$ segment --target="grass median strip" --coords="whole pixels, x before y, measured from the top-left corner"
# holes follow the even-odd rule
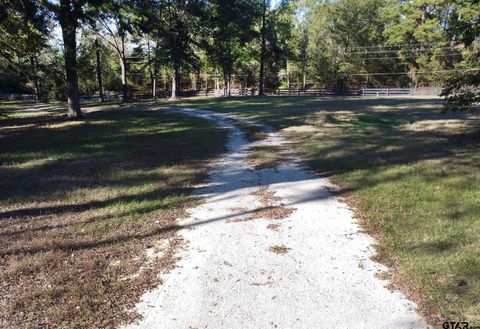
[[[270,168],[275,168],[285,160],[285,157],[282,152],[282,148],[278,146],[266,145],[257,145],[250,148],[248,155],[248,160],[251,166],[256,170]]]
[[[131,308],[142,293],[159,283],[158,274],[174,266],[176,248],[181,242],[176,237],[177,226],[176,219],[185,215],[185,209],[197,203],[190,193],[206,176],[206,163],[218,155],[224,148],[227,132],[216,127],[212,122],[163,111],[119,110],[86,114],[86,121],[72,122],[46,117],[41,119],[24,117],[18,122],[11,118],[0,122],[0,276],[2,294],[0,298],[0,324],[5,327],[40,327],[58,325],[67,328],[109,327],[134,318]]]
[[[267,138],[268,137],[268,133],[265,129],[258,125],[243,121],[234,121],[233,124],[245,133],[246,138],[251,142],[263,140]]]

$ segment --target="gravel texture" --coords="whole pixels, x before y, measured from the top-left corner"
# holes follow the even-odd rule
[[[185,228],[180,232],[187,245],[178,255],[182,258],[172,272],[162,276],[164,284],[145,294],[136,309],[144,318],[127,328],[324,328],[424,328],[428,327],[415,310],[415,305],[400,293],[387,288],[388,283],[376,276],[386,268],[370,259],[374,253],[372,237],[360,232],[352,213],[345,204],[330,192],[334,186],[326,179],[310,173],[292,154],[276,167],[256,170],[250,166],[247,158],[250,147],[261,145],[271,145],[288,149],[288,144],[280,135],[270,131],[266,140],[248,143],[240,130],[231,124],[231,120],[245,120],[229,115],[194,109],[176,109],[172,111],[214,120],[230,131],[228,150],[220,160],[211,166],[210,183],[197,192],[205,198],[203,204],[191,210],[189,218],[180,222]],[[286,217],[269,217],[269,212],[264,210],[265,218],[251,215],[269,207],[287,208]],[[272,197],[268,201],[258,195],[266,190]]]

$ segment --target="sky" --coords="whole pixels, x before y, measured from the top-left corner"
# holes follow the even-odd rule
[[[280,0],[271,0],[271,6],[272,8],[276,6],[277,4],[278,2],[279,4]]]

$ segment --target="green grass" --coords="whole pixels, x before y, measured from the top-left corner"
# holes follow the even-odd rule
[[[285,160],[285,156],[283,153],[281,148],[277,146],[263,145],[258,145],[249,149],[251,150],[248,154],[248,160],[251,165],[256,169],[274,168],[276,167]]]
[[[183,101],[185,106],[211,109],[238,114],[264,122],[279,130],[292,141],[302,156],[320,173],[329,177],[340,186],[340,192],[354,208],[365,229],[376,237],[378,242],[379,259],[390,266],[392,283],[418,302],[423,313],[432,323],[438,324],[447,319],[464,320],[480,324],[480,120],[478,115],[467,113],[441,114],[441,100],[425,98],[362,98],[270,97],[266,98],[241,98]]]
[[[173,253],[180,242],[174,236],[177,229],[176,219],[185,215],[185,209],[198,202],[191,195],[194,186],[205,178],[206,163],[213,160],[223,149],[226,141],[226,132],[216,127],[212,122],[163,111],[134,110],[138,105],[132,104],[113,111],[86,114],[86,121],[66,121],[56,116],[30,116],[19,119],[7,119],[0,122],[0,282],[2,293],[0,297],[0,326],[36,328],[56,325],[65,328],[109,327],[136,316],[130,310],[143,292],[159,283],[158,273],[172,267],[174,263]],[[162,256],[150,260],[145,252],[146,248],[158,249]],[[168,241],[168,247],[159,248],[158,241]]]
[[[267,138],[268,134],[265,129],[264,130],[261,126],[246,122],[242,121],[236,121],[232,123],[241,130],[243,131],[247,139],[252,142],[262,140],[266,138]]]

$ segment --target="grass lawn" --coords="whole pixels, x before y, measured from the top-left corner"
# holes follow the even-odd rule
[[[480,115],[465,113],[440,114],[442,108],[440,99],[416,98],[353,98],[280,97],[250,98],[185,100],[181,105],[235,113],[264,122],[279,130],[293,142],[297,149],[315,170],[329,177],[340,186],[339,193],[353,206],[365,229],[378,239],[378,258],[392,269],[389,274],[392,283],[417,302],[424,315],[433,323],[440,323],[447,319],[470,321],[472,325],[480,323]]]
[[[248,160],[251,165],[256,169],[275,168],[285,160],[285,156],[282,149],[278,146],[266,145],[258,145],[251,148],[251,151],[248,155]]]
[[[26,121],[30,121],[33,117],[37,117],[37,121],[45,119],[50,121],[54,116],[63,117],[66,115],[66,102],[52,101],[48,103],[44,103],[40,102],[36,103],[32,101],[4,101],[0,100],[0,123],[2,120],[17,119],[23,119]],[[95,111],[121,108],[124,109],[144,109],[155,103],[150,100],[137,100],[127,104],[123,104],[120,99],[110,99],[103,102],[88,100],[81,101],[81,106],[83,113],[87,113]]]
[[[238,128],[242,130],[246,138],[251,142],[253,142],[265,139],[268,135],[268,132],[264,130],[261,126],[252,124],[247,122],[240,121],[236,121],[232,123]]]
[[[136,316],[130,310],[141,294],[158,283],[158,273],[169,269],[174,263],[173,251],[182,243],[176,237],[176,219],[185,215],[185,209],[197,202],[190,194],[196,184],[205,179],[205,163],[214,158],[223,150],[227,132],[215,127],[212,122],[159,111],[131,110],[117,107],[116,111],[88,113],[85,121],[67,121],[57,116],[39,114],[15,116],[0,120],[0,291],[0,328],[18,327],[35,328],[56,325],[62,328],[80,328],[109,327]]]

